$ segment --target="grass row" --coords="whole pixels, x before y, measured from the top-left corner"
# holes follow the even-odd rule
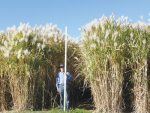
[[[72,110],[66,111],[65,112],[60,109],[54,109],[56,110],[42,111],[32,111],[28,110],[24,111],[6,111],[2,113],[92,113],[91,109],[89,112],[89,110],[79,109]]]

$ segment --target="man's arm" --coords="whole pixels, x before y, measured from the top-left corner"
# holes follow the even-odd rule
[[[70,82],[72,79],[72,77],[70,73],[68,71],[67,74],[67,78]]]
[[[59,92],[59,74],[57,74],[56,83],[57,92]]]

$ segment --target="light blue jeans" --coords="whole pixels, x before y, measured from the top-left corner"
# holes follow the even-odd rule
[[[61,108],[63,111],[64,105],[64,86],[59,86],[60,102]],[[68,112],[69,109],[69,99],[70,93],[70,89],[68,85],[66,85],[66,101],[67,107],[66,108]]]

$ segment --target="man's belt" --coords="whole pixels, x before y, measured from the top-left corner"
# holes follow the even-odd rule
[[[60,86],[64,86],[64,84],[59,84]],[[68,85],[67,83],[66,85]]]

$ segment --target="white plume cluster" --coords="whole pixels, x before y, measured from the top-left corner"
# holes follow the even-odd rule
[[[32,28],[29,24],[29,23],[26,24],[20,23],[20,25],[17,30],[16,27],[17,26],[9,27],[8,27],[6,31],[7,31],[5,35],[4,31],[0,31],[0,35],[1,45],[0,49],[5,57],[9,57],[11,54],[15,54],[18,59],[23,58],[20,56],[28,56],[32,53],[32,49],[39,49],[39,51],[45,50],[43,49],[46,48],[48,44],[51,44],[51,41],[54,41],[55,45],[60,44],[58,43],[64,42],[64,40],[65,34],[63,34],[61,29],[57,28],[57,25],[52,25],[52,23],[48,24],[46,24],[46,27],[41,25],[37,27],[37,25],[34,25],[36,26]],[[78,43],[78,39],[71,38],[68,34],[68,42]],[[31,45],[36,47],[38,48],[34,48],[24,47],[24,45],[29,45],[27,44],[31,43]],[[15,50],[13,49],[11,48],[15,48]]]

